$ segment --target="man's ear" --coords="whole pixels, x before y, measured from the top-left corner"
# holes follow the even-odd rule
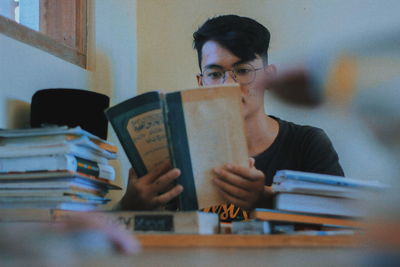
[[[196,77],[198,85],[202,87],[203,85],[202,76],[201,78],[200,74],[197,74]]]
[[[274,64],[270,64],[266,66],[265,71],[266,75],[265,76],[266,80],[265,81],[265,89],[267,89],[267,91],[270,87],[270,83],[276,79],[277,73],[277,68]]]
[[[276,77],[277,73],[277,69],[276,65],[272,64],[268,64],[270,65],[267,65],[266,70],[271,77],[274,78]]]

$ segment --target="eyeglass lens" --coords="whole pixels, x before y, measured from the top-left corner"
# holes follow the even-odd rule
[[[246,84],[250,83],[254,80],[255,76],[255,69],[252,65],[248,64],[240,64],[235,66],[232,70],[226,70],[218,67],[213,67],[205,69],[202,75],[203,77],[203,81],[207,84],[220,84],[224,83],[226,79],[226,75],[231,75],[226,73],[229,71],[233,72],[232,73],[232,77],[235,81],[241,84]]]

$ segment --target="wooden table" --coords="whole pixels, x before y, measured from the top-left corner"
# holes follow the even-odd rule
[[[205,235],[166,234],[144,234],[140,235],[135,235],[144,249],[155,248],[258,248],[280,248],[321,247],[356,247],[360,242],[358,236],[348,235],[322,236],[288,235],[241,235],[227,234]]]
[[[114,257],[101,260],[89,261],[92,266],[172,266],[188,266],[192,267],[201,266],[242,266],[246,267],[269,266],[303,266],[307,267],[324,266],[356,266],[363,262],[364,254],[360,255],[359,240],[353,236],[294,236],[272,235],[172,235],[168,234],[158,235],[146,235],[135,236],[142,245],[142,251],[129,257]]]
[[[101,250],[91,250],[82,255],[75,251],[71,251],[67,240],[52,238],[47,241],[39,239],[35,236],[30,239],[24,239],[21,246],[31,252],[34,257],[28,257],[24,254],[17,257],[6,256],[6,259],[12,259],[10,266],[60,266],[110,266],[114,267],[127,266],[171,266],[175,267],[184,266],[194,267],[199,266],[243,266],[247,267],[268,266],[341,266],[356,266],[365,259],[359,256],[359,241],[357,237],[345,235],[339,236],[308,236],[286,235],[244,235],[222,234],[214,235],[147,234],[134,236],[142,245],[141,251],[133,255],[127,256],[110,253],[109,249]],[[32,243],[39,249],[31,248]],[[20,241],[15,241],[15,246]]]

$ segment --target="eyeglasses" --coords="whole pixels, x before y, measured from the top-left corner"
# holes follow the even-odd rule
[[[256,75],[256,71],[264,68],[256,68],[250,64],[245,63],[236,65],[230,70],[224,69],[216,66],[205,69],[200,75],[202,77],[204,85],[215,85],[224,83],[226,79],[226,72],[231,71],[233,80],[240,84],[245,85],[251,83],[255,79]]]

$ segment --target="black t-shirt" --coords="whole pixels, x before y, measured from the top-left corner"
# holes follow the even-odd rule
[[[303,126],[271,116],[270,117],[278,121],[279,125],[279,131],[276,138],[270,147],[260,154],[255,157],[255,167],[263,172],[266,176],[266,185],[270,186],[273,181],[273,177],[276,171],[284,169],[344,176],[344,173],[339,163],[338,156],[330,140],[326,134],[322,129],[310,126]]]

